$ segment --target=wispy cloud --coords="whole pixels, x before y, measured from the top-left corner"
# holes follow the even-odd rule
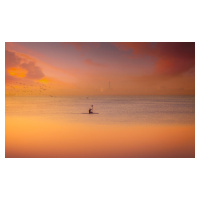
[[[105,65],[101,63],[96,62],[91,59],[85,59],[84,62],[85,64],[96,67],[105,67]]]

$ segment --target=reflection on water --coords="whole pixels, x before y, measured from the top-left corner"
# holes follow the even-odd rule
[[[104,123],[159,123],[194,123],[194,113],[195,111],[194,96],[126,96],[128,97],[120,96],[109,97],[6,97],[6,115],[29,116],[42,116],[50,118],[66,118],[71,121],[75,122]],[[89,108],[93,103],[94,109],[100,115],[83,115],[80,113],[87,113]]]
[[[105,96],[97,97],[93,96],[91,97],[6,97],[6,157],[194,157],[194,150],[195,136],[194,127],[195,100],[194,96]],[[80,113],[87,113],[90,105],[94,105],[94,111],[100,113],[96,115],[82,114]]]

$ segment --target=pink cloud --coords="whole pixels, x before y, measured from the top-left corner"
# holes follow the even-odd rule
[[[141,55],[146,56],[152,56],[157,58],[157,60],[154,73],[158,75],[164,75],[162,76],[169,75],[177,75],[187,71],[190,69],[195,67],[195,43],[193,42],[160,42],[156,43],[144,42],[133,42],[128,43],[114,43],[114,44],[119,50],[126,51],[131,50],[133,56]]]
[[[94,61],[91,59],[86,59],[85,58],[84,63],[91,66],[102,67],[106,66],[102,64]]]
[[[26,59],[22,58],[19,56],[14,52],[6,50],[5,55],[5,71],[6,79],[13,79],[13,77],[8,73],[8,69],[10,68],[14,68],[15,67],[23,69],[27,71],[26,77],[25,78],[29,79],[38,80],[44,77],[45,76],[40,67],[36,65],[33,61]]]

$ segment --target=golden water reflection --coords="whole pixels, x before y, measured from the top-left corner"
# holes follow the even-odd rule
[[[6,158],[23,157],[82,157],[86,158],[93,157],[113,158],[118,157],[140,157],[138,158],[147,157],[195,157],[195,128],[194,124],[175,124],[171,125],[167,124],[156,125],[150,124],[101,124],[79,123],[73,123],[66,120],[44,119],[44,118],[29,116],[6,116],[6,122],[5,126],[6,130],[5,141],[5,154]]]

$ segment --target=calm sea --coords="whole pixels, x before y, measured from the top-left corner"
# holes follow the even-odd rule
[[[75,97],[6,97],[5,110],[7,116],[32,116],[46,118],[65,119],[69,122],[76,122],[81,123],[83,122],[103,124],[121,124],[119,123],[129,124],[194,124],[195,120],[195,96],[88,96],[90,97],[82,96],[77,96]],[[82,113],[87,113],[91,105],[94,105],[94,112],[100,114],[91,115]]]
[[[194,96],[99,96],[79,97],[6,97],[5,116],[5,153],[6,157],[63,157],[90,158],[94,157],[103,158],[117,158],[121,157],[125,158],[166,157],[195,157],[195,100]],[[91,105],[94,105],[94,112],[100,114],[87,114]]]

